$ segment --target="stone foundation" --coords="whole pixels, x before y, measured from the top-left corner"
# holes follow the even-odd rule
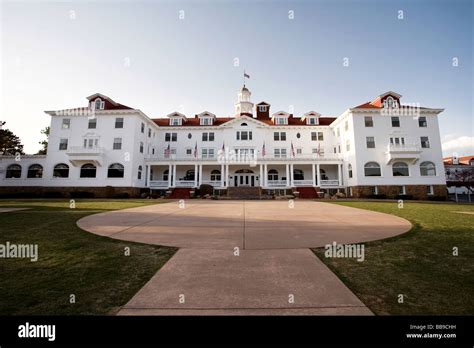
[[[399,196],[399,186],[387,185],[377,185],[378,195],[380,197],[374,197],[372,188],[375,186],[352,186],[352,197],[349,193],[349,188],[347,189],[348,197],[357,198],[383,198],[392,199],[403,198],[421,200],[442,200],[447,198],[447,189],[445,185],[433,185],[433,194],[428,196],[427,189],[427,185],[405,185],[405,195]]]
[[[0,198],[139,198],[142,191],[143,192],[150,192],[146,189],[133,187],[113,187],[109,186],[103,187],[42,187],[25,186],[23,187],[0,187]]]

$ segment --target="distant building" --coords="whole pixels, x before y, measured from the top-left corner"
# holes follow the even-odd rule
[[[446,179],[447,186],[449,194],[456,194],[467,195],[469,191],[470,195],[474,194],[474,156],[463,156],[461,157],[453,156],[444,158],[443,161],[445,167]]]

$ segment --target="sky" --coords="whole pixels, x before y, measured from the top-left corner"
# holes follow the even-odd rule
[[[178,1],[0,1],[0,120],[6,121],[6,126],[21,138],[27,153],[36,153],[43,137],[40,132],[51,121],[44,111],[87,106],[86,96],[100,92],[121,103],[141,110],[151,118],[163,117],[175,110],[192,116],[205,110],[220,116],[232,116],[244,69],[251,77],[246,83],[256,104],[263,100],[271,104],[271,112],[292,110],[296,117],[312,109],[326,116],[338,116],[346,109],[366,102],[387,91],[394,91],[402,95],[401,103],[418,103],[422,106],[445,109],[439,119],[444,155],[474,155],[473,78],[473,6],[470,0],[430,0],[388,1],[380,0],[272,1]]]

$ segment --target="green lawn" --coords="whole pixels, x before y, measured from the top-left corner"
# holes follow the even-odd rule
[[[387,213],[405,218],[415,225],[410,232],[397,237],[365,244],[365,262],[358,262],[354,259],[324,258],[324,247],[313,250],[373,312],[380,315],[474,315],[474,215],[455,213],[460,211],[474,213],[474,205],[406,203],[403,209],[398,209],[397,203],[380,202],[338,202],[337,204]],[[453,247],[459,247],[459,256],[453,256]],[[398,294],[404,294],[404,303],[398,303]]]
[[[24,211],[0,213],[0,243],[38,244],[39,260],[33,263],[28,259],[0,259],[0,315],[113,314],[137,292],[178,249],[173,248],[120,241],[94,235],[79,229],[76,225],[77,220],[87,215],[107,211],[159,203],[155,201],[135,200],[76,200],[76,209],[70,209],[68,200],[20,200],[8,201],[0,200],[0,207],[21,207],[32,209]],[[70,294],[75,294],[76,304],[70,304]],[[131,255],[125,256],[125,247],[130,247]]]

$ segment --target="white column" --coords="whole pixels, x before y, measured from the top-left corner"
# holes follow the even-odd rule
[[[312,169],[312,185],[313,187],[316,186],[315,171],[315,164],[313,164],[311,165]]]
[[[198,166],[199,168],[198,164],[195,164],[194,175],[194,187],[197,187],[198,185]]]
[[[229,179],[229,164],[226,164],[225,169],[226,181],[225,185],[226,183],[226,187],[229,187],[230,186]]]
[[[264,164],[263,173],[263,186],[266,187],[267,187],[268,183],[267,184],[268,179],[267,164]]]
[[[290,164],[290,186],[293,187],[294,187],[294,164]]]
[[[320,169],[320,165],[319,163],[315,166],[317,166],[317,187],[319,187],[320,189],[321,185],[321,178]]]
[[[168,174],[168,187],[171,187],[172,185],[172,180],[171,182],[173,173],[172,165],[170,164],[169,163]]]
[[[145,183],[147,187],[150,187],[150,179],[151,165],[147,165],[146,168],[146,174]]]
[[[338,171],[338,185],[341,186],[342,186],[342,174],[341,165],[339,164],[337,165]]]
[[[202,184],[203,166],[202,164],[198,166],[199,170],[199,187]]]
[[[224,187],[225,175],[224,177],[225,173],[225,168],[224,164],[221,164],[221,187]]]
[[[263,166],[264,165],[260,164],[259,171],[260,175],[259,173],[259,184],[262,188],[263,184]]]
[[[177,167],[176,169],[177,165],[175,163],[173,166],[173,171],[172,186],[175,187],[176,185],[176,175],[177,169],[176,171]]]
[[[286,164],[286,185],[287,187],[290,186],[290,179],[289,168],[289,164]]]

